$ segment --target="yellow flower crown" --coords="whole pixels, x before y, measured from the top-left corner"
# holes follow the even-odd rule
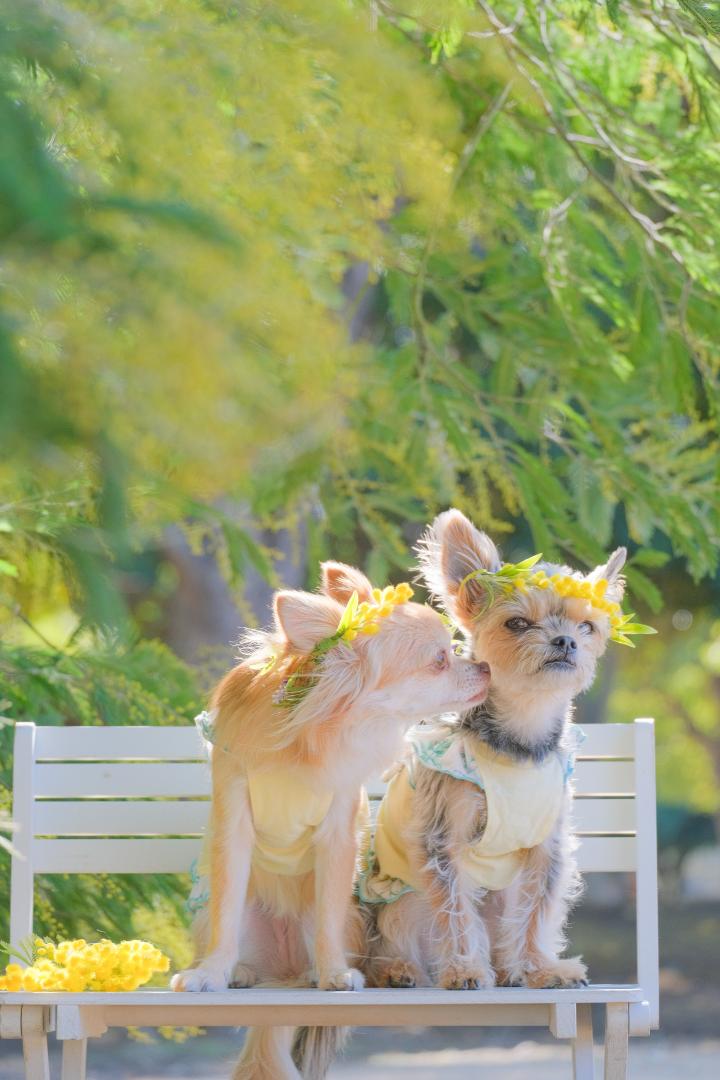
[[[311,670],[299,670],[283,682],[272,698],[275,704],[290,708],[295,707],[318,682],[317,666],[327,652],[341,642],[350,643],[360,634],[371,636],[378,633],[381,628],[381,620],[391,614],[394,608],[410,600],[415,593],[408,583],[404,582],[394,586],[388,586],[382,590],[376,588],[372,590],[372,601],[359,602],[358,592],[353,592],[343,612],[335,632],[317,643],[309,655],[307,664]],[[272,668],[278,659],[274,656],[264,670]]]
[[[366,601],[358,604],[358,593],[353,593],[344,611],[335,634],[324,641],[332,643],[327,647],[332,647],[336,640],[351,641],[359,634],[373,635],[379,632],[381,619],[391,614],[395,607],[408,601],[415,593],[408,583],[404,582],[394,586],[387,586],[382,591],[378,588],[372,589],[372,602]]]
[[[525,593],[530,588],[551,589],[560,596],[584,599],[595,609],[607,615],[610,623],[610,640],[635,648],[628,635],[655,634],[657,630],[644,624],[633,622],[634,613],[625,614],[619,602],[606,598],[609,583],[605,578],[596,581],[582,580],[572,576],[558,573],[549,575],[541,569],[532,570],[536,563],[543,557],[540,553],[515,564],[506,563],[496,572],[482,569],[471,572],[460,583],[461,588],[471,579],[481,580],[489,588],[489,599],[484,611],[493,603],[497,592],[509,594],[516,590]]]

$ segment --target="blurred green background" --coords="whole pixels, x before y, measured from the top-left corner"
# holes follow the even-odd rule
[[[612,645],[594,689],[578,706],[583,723],[657,718],[663,889],[673,927],[689,919],[684,864],[720,838],[720,617],[718,463],[720,236],[720,5],[687,0],[532,2],[229,2],[214,0],[0,0],[0,813],[9,821],[12,726],[17,719],[58,724],[190,723],[214,678],[227,667],[240,626],[265,622],[273,586],[314,585],[322,556],[357,562],[379,584],[408,577],[412,544],[434,513],[456,504],[492,535],[511,561],[535,552],[587,568],[620,542],[628,547],[631,607],[661,632],[633,652]],[[36,929],[50,934],[143,934],[187,961],[183,879],[45,879],[38,883]],[[708,957],[708,935],[666,933],[667,944],[689,943],[668,965],[682,999]],[[6,937],[8,858],[1,853],[0,938]],[[717,903],[704,894],[710,926],[719,927]],[[711,890],[717,860],[696,887]]]

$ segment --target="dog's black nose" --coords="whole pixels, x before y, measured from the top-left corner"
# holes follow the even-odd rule
[[[552,645],[566,653],[574,653],[577,649],[577,645],[576,640],[568,636],[561,635],[551,640],[551,645]]]

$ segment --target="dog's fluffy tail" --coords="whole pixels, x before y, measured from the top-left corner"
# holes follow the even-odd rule
[[[290,1027],[269,1027],[248,1028],[243,1050],[232,1075],[232,1080],[300,1080],[301,1075],[295,1066],[291,1052],[294,1028]]]
[[[303,1080],[324,1080],[337,1055],[342,1052],[350,1033],[350,1028],[328,1027],[301,1027],[296,1030],[292,1045],[292,1058]]]

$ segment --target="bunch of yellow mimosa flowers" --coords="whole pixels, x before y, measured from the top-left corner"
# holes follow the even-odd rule
[[[33,944],[33,964],[24,968],[16,963],[9,963],[0,981],[0,991],[131,991],[146,983],[156,972],[168,972],[170,960],[155,946],[143,940],[128,940],[115,944],[106,939],[91,944],[80,938],[56,943],[38,937]]]
[[[394,586],[387,586],[382,590],[375,588],[372,592],[372,602],[365,601],[358,603],[357,593],[352,594],[333,640],[353,641],[357,634],[374,635],[380,631],[380,619],[391,614],[395,607],[409,601],[414,594],[413,590],[408,583],[404,582]]]

